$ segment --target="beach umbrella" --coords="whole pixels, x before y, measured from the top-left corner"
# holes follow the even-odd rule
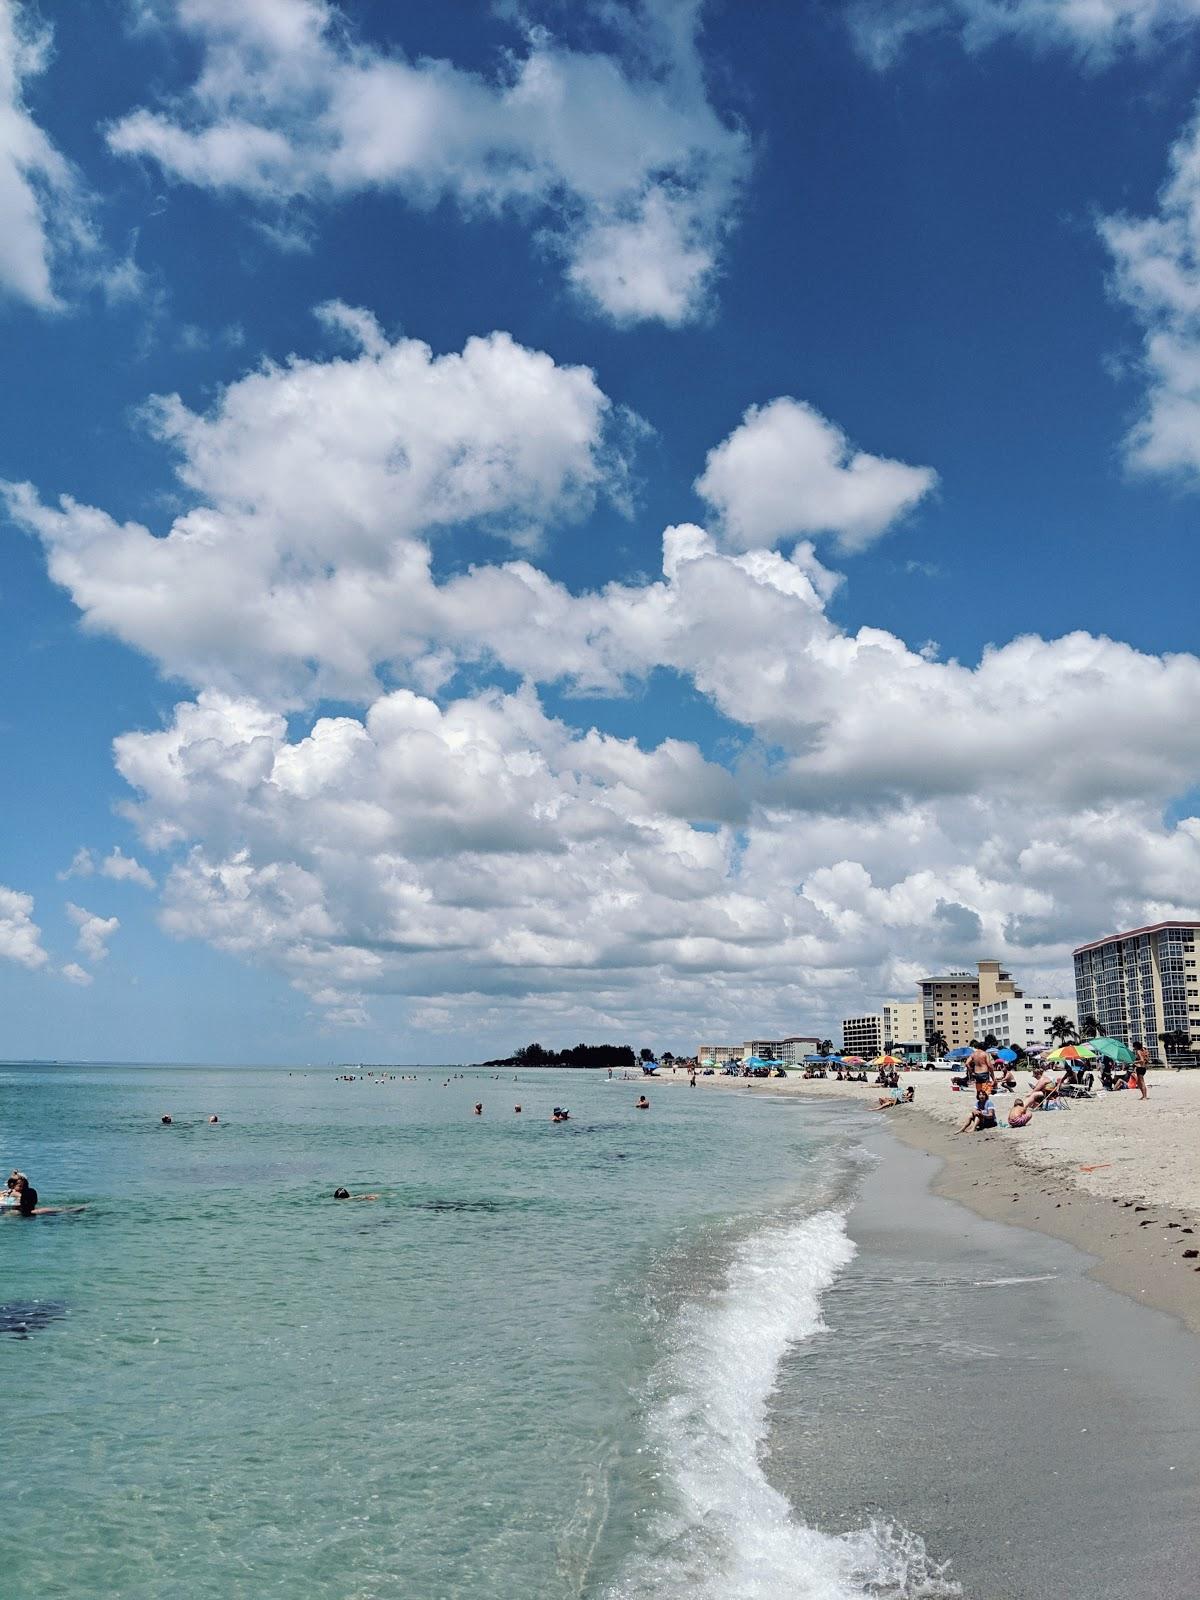
[[[1114,1038],[1101,1036],[1087,1041],[1087,1046],[1096,1054],[1123,1065],[1132,1065],[1135,1059],[1134,1052],[1122,1042]]]
[[[948,1052],[947,1059],[963,1060],[973,1054],[973,1050],[969,1047],[959,1047]]]
[[[864,1059],[853,1055],[841,1057],[843,1065],[860,1065],[864,1064]]]
[[[1054,1061],[1072,1061],[1094,1059],[1097,1053],[1087,1045],[1064,1045],[1045,1053],[1043,1059]]]
[[[883,1065],[899,1065],[903,1064],[902,1059],[886,1053],[872,1059],[870,1064],[878,1066]]]
[[[1014,1050],[1005,1047],[996,1050],[993,1052],[996,1058],[1007,1063],[1015,1062],[1018,1058]]]

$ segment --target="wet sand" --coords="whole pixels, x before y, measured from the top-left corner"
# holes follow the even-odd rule
[[[876,1159],[849,1222],[860,1253],[825,1298],[826,1332],[793,1350],[775,1398],[768,1472],[805,1519],[830,1530],[859,1526],[873,1510],[921,1533],[932,1556],[948,1560],[966,1600],[1189,1600],[1196,1594],[1194,1518],[1200,1484],[1200,1385],[1195,1380],[1200,1344],[1172,1318],[1118,1294],[1088,1275],[1092,1259],[1060,1239],[983,1219],[929,1190],[939,1158],[868,1129],[868,1145]]]

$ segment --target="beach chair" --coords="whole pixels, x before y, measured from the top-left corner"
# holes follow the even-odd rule
[[[1093,1072],[1085,1072],[1077,1083],[1063,1084],[1059,1091],[1060,1097],[1068,1099],[1086,1099],[1095,1097],[1093,1089],[1095,1079]]]

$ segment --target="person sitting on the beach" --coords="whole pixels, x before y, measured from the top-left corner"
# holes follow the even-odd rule
[[[1008,1125],[1013,1128],[1025,1126],[1032,1120],[1032,1109],[1028,1108],[1024,1100],[1017,1098],[1013,1102],[1008,1119]]]
[[[1011,1066],[1007,1066],[996,1086],[997,1090],[1002,1090],[1006,1092],[1014,1092],[1017,1086],[1017,1080],[1016,1075]]]
[[[644,1094],[638,1097],[638,1099],[635,1105],[635,1109],[650,1109],[650,1103]]]
[[[971,1131],[986,1131],[997,1128],[997,1117],[995,1107],[986,1086],[977,1090],[975,1106],[960,1129],[960,1133]]]
[[[889,1094],[878,1101],[876,1109],[884,1110],[891,1109],[899,1105],[911,1104],[915,1098],[915,1087],[910,1085],[901,1091],[898,1086]]]
[[[1057,1097],[1060,1088],[1065,1080],[1065,1074],[1057,1075],[1047,1066],[1042,1066],[1032,1086],[1031,1098],[1040,1104],[1049,1099]]]

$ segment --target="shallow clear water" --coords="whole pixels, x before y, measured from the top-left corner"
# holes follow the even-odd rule
[[[0,1566],[11,1594],[360,1600],[400,1597],[814,1597],[946,1592],[925,1570],[919,1544],[868,1528],[832,1538],[803,1526],[760,1469],[769,1398],[787,1350],[819,1328],[821,1296],[853,1252],[843,1226],[858,1167],[852,1123],[771,1101],[650,1086],[651,1112],[634,1112],[638,1084],[582,1074],[538,1073],[337,1082],[331,1070],[0,1068],[0,1161],[29,1171],[44,1204],[87,1203],[83,1215],[0,1222],[0,1303],[36,1302],[44,1316],[26,1337],[0,1332],[5,1451],[11,1471],[0,1517]],[[379,1193],[377,1202],[333,1202],[336,1185]],[[555,1101],[571,1104],[569,1125],[549,1122]]]

